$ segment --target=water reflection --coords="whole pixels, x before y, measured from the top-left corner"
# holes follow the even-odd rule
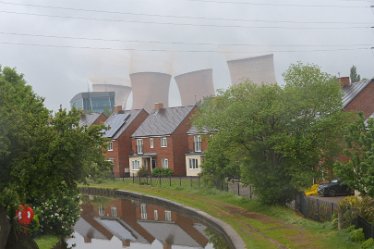
[[[166,207],[131,199],[116,199],[90,196],[85,198],[80,219],[79,219],[74,228],[73,238],[66,240],[69,246],[75,245],[76,249],[111,248],[127,248],[132,249],[136,248],[159,249],[183,249],[187,248],[224,249],[228,247],[222,237],[218,235],[204,225],[184,215],[170,210]]]

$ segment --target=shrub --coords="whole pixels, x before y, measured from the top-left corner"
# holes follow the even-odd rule
[[[162,177],[167,176],[171,176],[173,175],[173,171],[167,168],[166,169],[164,168],[156,168],[152,171],[152,175],[155,176],[164,176]]]
[[[360,201],[357,197],[353,196],[350,196],[345,198],[339,203],[339,207],[340,219],[339,218],[341,228],[346,228],[350,226],[354,221],[357,217],[359,213],[359,209]]]
[[[364,249],[374,249],[374,239],[372,238],[371,238],[367,240],[362,243],[361,248]]]
[[[369,222],[373,223],[374,221],[374,199],[369,197],[363,197],[361,203],[360,201],[359,209],[360,215]]]
[[[350,241],[351,240],[355,242],[360,242],[365,240],[365,235],[364,237],[363,229],[361,228],[357,229],[354,229],[349,232]]]
[[[141,177],[145,177],[149,176],[149,171],[143,167],[141,168],[140,168],[137,174],[137,176]]]

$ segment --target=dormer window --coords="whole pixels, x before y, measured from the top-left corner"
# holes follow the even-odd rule
[[[161,147],[167,147],[167,137],[162,137],[160,143],[161,143]]]

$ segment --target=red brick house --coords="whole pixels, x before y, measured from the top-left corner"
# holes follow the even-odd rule
[[[153,111],[134,133],[132,136],[132,149],[133,153],[130,157],[129,161],[130,167],[130,175],[136,175],[140,168],[144,168],[150,171],[156,168],[168,168],[172,170],[176,176],[186,176],[185,155],[188,151],[187,132],[190,129],[191,125],[190,119],[195,110],[195,106],[184,106],[163,108],[162,104],[156,104]]]
[[[129,155],[131,152],[131,136],[134,132],[147,117],[148,113],[143,109],[139,109],[133,110],[120,111],[111,115],[106,121],[104,125],[109,128],[104,134],[104,137],[110,139],[108,146],[108,149],[105,153],[105,157],[113,163],[113,172],[115,177],[122,177],[129,174]]]
[[[194,126],[192,126],[187,133],[188,148],[188,152],[185,156],[186,164],[186,176],[198,176],[201,172],[201,165],[204,159],[204,153],[207,149],[208,145],[208,140],[209,132],[205,129],[200,131]]]
[[[367,118],[374,113],[374,79],[358,81],[360,82],[350,83],[348,76],[347,78],[339,79],[342,85],[343,93],[343,99],[342,99],[344,111],[355,112],[363,112],[365,118]]]

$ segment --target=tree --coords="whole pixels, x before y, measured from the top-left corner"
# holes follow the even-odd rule
[[[346,136],[346,140],[348,147],[345,153],[348,158],[348,160],[344,162],[338,162],[335,166],[335,170],[338,176],[346,183],[354,189],[358,190],[363,195],[367,195],[373,198],[374,196],[374,118],[369,118],[366,123],[363,114],[360,114],[360,119],[350,126],[348,134]]]
[[[319,67],[312,65],[304,65],[300,63],[291,66],[284,75],[286,84],[283,88],[277,85],[255,85],[248,82],[233,87],[204,102],[201,107],[195,121],[198,126],[217,131],[210,140],[203,168],[203,174],[213,177],[227,177],[234,173],[239,172],[243,181],[254,185],[261,200],[266,203],[275,204],[283,204],[292,199],[297,191],[311,183],[313,178],[320,176],[322,170],[331,167],[333,158],[341,151],[340,142],[345,116],[341,109],[341,97],[340,88],[336,78],[320,71]]]
[[[361,78],[359,74],[357,74],[357,70],[356,66],[353,65],[350,70],[350,74],[351,82],[357,82],[361,80]]]
[[[43,99],[35,95],[30,86],[27,86],[23,76],[19,74],[13,69],[6,67],[0,71],[0,205],[8,210],[10,217],[14,214],[15,209],[19,203],[27,203],[38,209],[52,201],[56,203],[67,198],[74,199],[73,203],[59,203],[59,208],[68,213],[72,213],[71,217],[65,216],[58,225],[69,225],[62,235],[68,234],[79,210],[77,195],[78,191],[77,184],[84,181],[88,178],[109,172],[110,165],[104,158],[102,153],[106,146],[106,142],[102,135],[103,127],[99,126],[83,127],[79,126],[80,112],[76,110],[68,111],[61,109],[53,115],[44,107]]]

